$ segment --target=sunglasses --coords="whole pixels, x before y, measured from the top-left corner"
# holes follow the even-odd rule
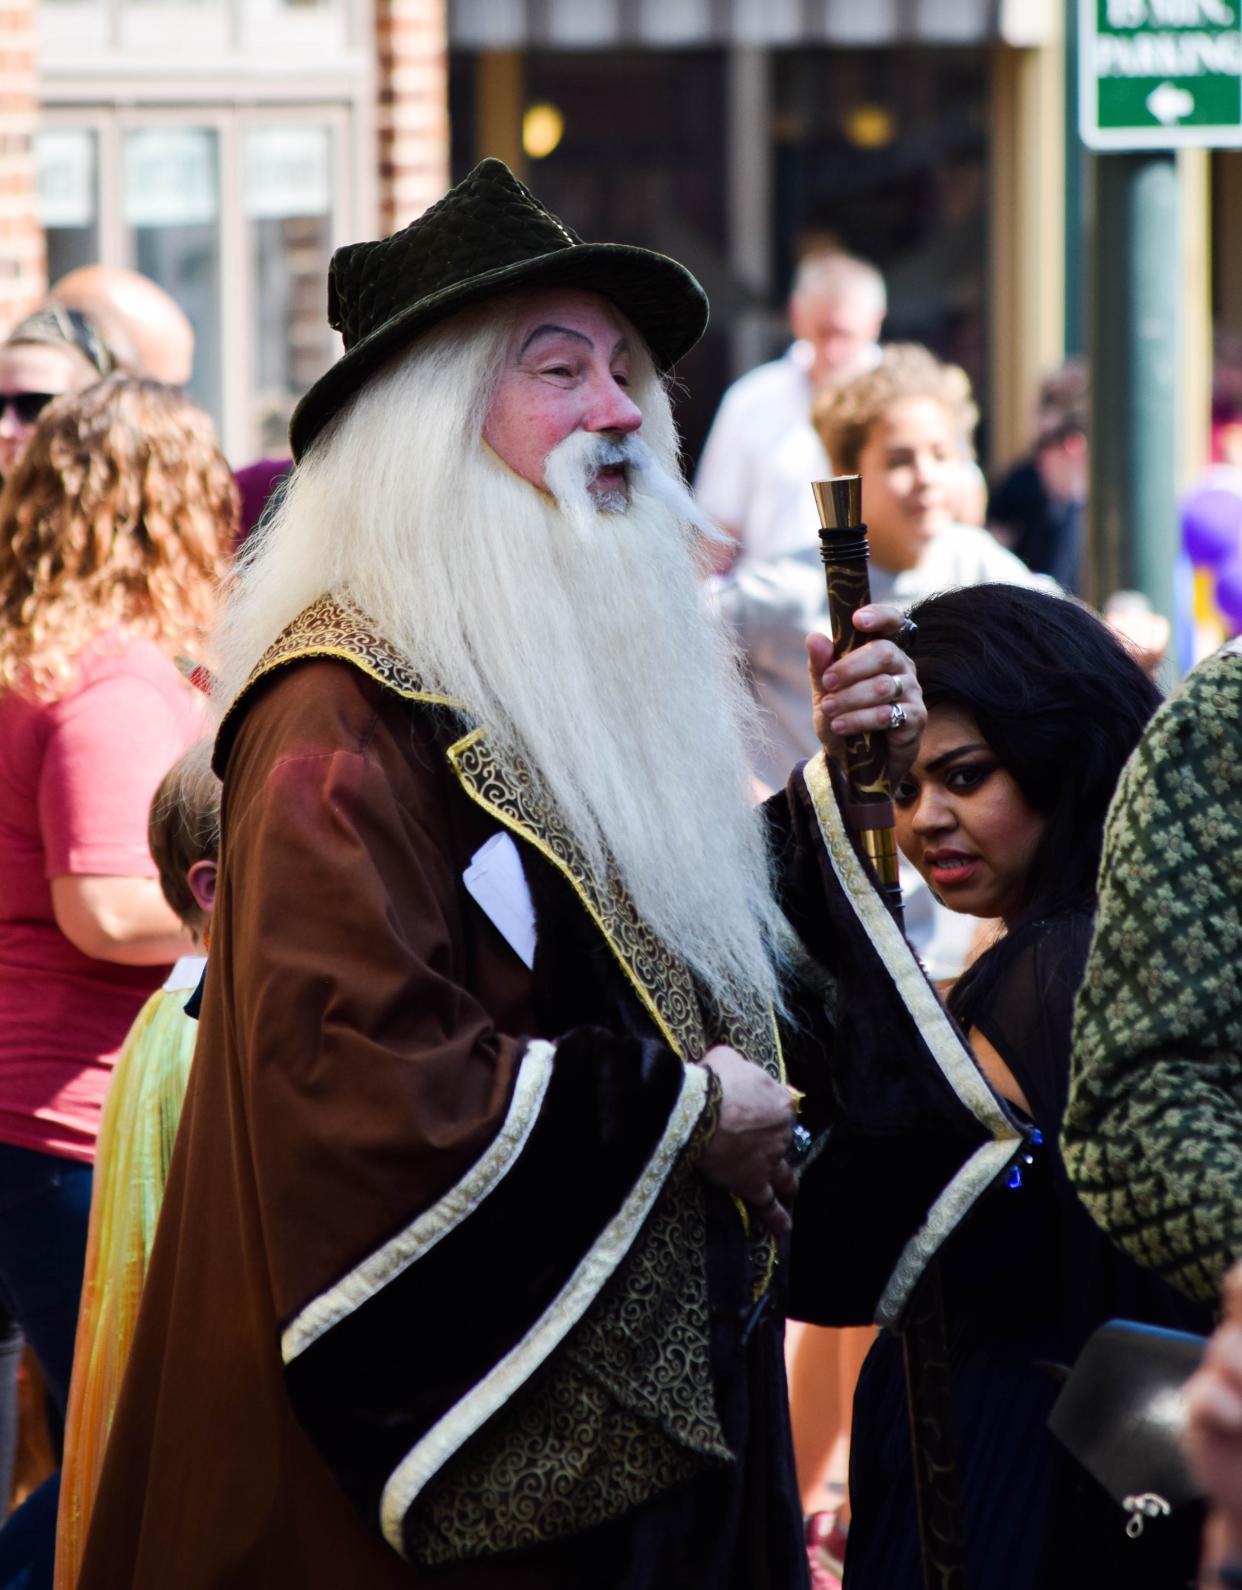
[[[0,418],[11,405],[20,423],[30,425],[35,423],[43,410],[57,394],[33,391],[0,394]]]

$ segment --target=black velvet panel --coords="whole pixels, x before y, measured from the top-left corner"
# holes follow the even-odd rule
[[[601,1027],[616,1035],[658,1040],[656,1026],[620,967],[615,954],[587,916],[579,898],[562,873],[531,846],[520,842],[518,847],[535,910],[538,931],[533,969],[533,1004],[536,1030],[543,1033],[568,1032],[580,1026]]]
[[[299,1356],[285,1371],[295,1411],[348,1494],[374,1525],[382,1487],[400,1460],[426,1431],[473,1387],[543,1314],[630,1192],[662,1136],[682,1083],[685,1068],[669,1051],[653,1043],[619,1038],[599,1029],[583,1028],[560,1039],[547,1096],[523,1153],[496,1190],[447,1237]]]

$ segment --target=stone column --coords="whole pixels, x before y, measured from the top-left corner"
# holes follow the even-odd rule
[[[408,224],[447,189],[450,183],[446,0],[376,0],[379,192],[381,229],[385,235]]]

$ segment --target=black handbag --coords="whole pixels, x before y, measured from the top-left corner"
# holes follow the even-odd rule
[[[1088,1340],[1064,1383],[1047,1423],[1063,1454],[1054,1482],[1048,1583],[1141,1586],[1170,1590],[1195,1584],[1204,1511],[1201,1491],[1181,1453],[1179,1438],[1185,1422],[1183,1387],[1201,1360],[1207,1340],[1196,1335],[1117,1320],[1101,1325]]]

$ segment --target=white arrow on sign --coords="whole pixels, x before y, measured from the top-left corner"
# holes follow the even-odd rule
[[[1194,110],[1195,101],[1192,93],[1167,81],[1158,85],[1147,98],[1146,105],[1151,114],[1163,125],[1175,124]]]

